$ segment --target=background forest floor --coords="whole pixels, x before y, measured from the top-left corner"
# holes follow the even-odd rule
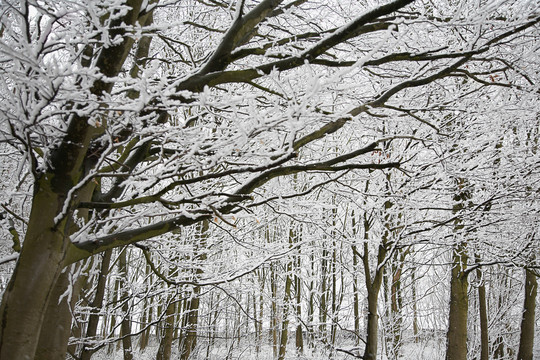
[[[264,360],[270,360],[274,359],[270,345],[265,346],[257,353],[253,344],[245,343],[241,342],[233,347],[221,346],[215,346],[209,350],[205,343],[197,348],[195,353],[189,359],[196,360],[241,360],[245,359]],[[423,342],[406,344],[403,348],[400,359],[431,360],[440,359],[444,358],[444,341],[427,340]],[[315,349],[308,349],[301,355],[294,352],[291,346],[288,350],[285,359],[309,360],[330,359],[341,360],[354,359],[356,358],[343,352],[336,352],[333,357],[329,357],[328,352],[321,348]],[[106,348],[101,350],[93,356],[92,360],[123,360],[123,354],[121,346],[113,346],[116,348],[110,353]],[[135,351],[134,359],[141,360],[155,360],[158,344],[150,344],[144,351]],[[179,359],[177,344],[173,344],[171,359]],[[378,359],[384,360],[389,359],[381,348]],[[343,346],[343,349],[351,349],[352,347]]]
[[[259,352],[256,351],[254,340],[248,337],[244,337],[239,341],[221,341],[217,340],[213,346],[209,347],[207,342],[200,342],[191,356],[189,360],[274,360],[272,345],[263,345]],[[444,333],[425,335],[415,342],[410,338],[405,341],[400,353],[399,360],[433,360],[444,359],[446,342]],[[287,347],[286,360],[317,360],[321,359],[344,360],[352,360],[357,358],[342,351],[335,351],[332,356],[321,346],[313,349],[306,346],[304,354],[297,354],[294,350],[294,338]],[[91,360],[124,360],[121,343],[117,342],[108,347],[104,347],[93,356]],[[152,338],[149,345],[142,351],[137,348],[134,354],[134,360],[155,360],[159,343],[156,338]],[[336,348],[362,354],[363,347],[355,348],[351,340],[343,337]],[[383,345],[379,343],[378,360],[384,360],[395,359]],[[536,332],[533,359],[540,359],[540,330]],[[179,359],[178,348],[178,342],[174,341],[172,348],[171,359]],[[507,354],[499,360],[515,360],[515,354]],[[139,344],[136,336],[133,340],[134,345]],[[475,349],[479,347],[471,344]]]

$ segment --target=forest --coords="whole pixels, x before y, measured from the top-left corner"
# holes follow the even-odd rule
[[[0,359],[75,360],[365,359],[530,360],[540,357],[540,315],[536,308],[540,263],[540,2],[533,0],[0,0]]]

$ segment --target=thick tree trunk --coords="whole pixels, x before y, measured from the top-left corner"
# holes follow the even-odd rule
[[[85,287],[88,281],[88,275],[84,273],[78,275],[77,279],[71,279],[70,274],[74,271],[74,267],[80,265],[74,265],[70,268],[64,268],[54,286],[46,311],[39,338],[35,360],[65,359],[72,327],[72,310],[79,299],[83,287]],[[90,183],[82,188],[77,194],[77,198],[81,201],[86,201],[90,199],[95,188],[94,183]],[[66,234],[71,234],[79,229],[75,222],[69,221],[70,225],[67,228]],[[82,210],[77,213],[78,219],[85,222],[88,218],[88,210]],[[65,290],[71,287],[70,291],[67,295]]]
[[[24,243],[16,266],[0,305],[0,359],[34,359],[47,308],[52,297],[55,285],[64,267],[70,260],[68,255],[70,224],[72,214],[69,210],[56,222],[55,217],[62,213],[69,193],[79,181],[86,167],[85,160],[90,142],[99,130],[90,125],[87,118],[73,116],[69,122],[64,138],[47,159],[48,171],[38,175],[35,184],[31,211]],[[134,42],[133,37],[125,36],[119,44],[102,49],[95,65],[108,77],[114,77],[120,72]],[[122,18],[116,19],[114,25],[123,23],[131,25],[138,21],[142,0],[127,0],[126,5],[131,8]],[[97,96],[111,91],[113,84],[96,80],[90,91]],[[111,36],[124,35],[121,26],[111,30]],[[77,208],[73,200],[68,209]]]
[[[378,289],[372,287],[372,288],[368,290],[368,303],[367,328],[366,345],[363,358],[367,360],[374,360],[377,358],[378,344],[378,296],[379,292]]]
[[[467,265],[468,261],[467,248],[467,242],[462,238],[469,234],[463,234],[464,228],[459,213],[469,205],[468,202],[471,198],[471,191],[468,183],[466,179],[458,178],[456,181],[456,192],[453,198],[454,202],[453,209],[453,214],[458,214],[454,223],[454,231],[457,239],[461,239],[454,246],[452,250],[452,266],[450,280],[450,299],[448,325],[446,351],[446,360],[467,360],[467,339],[468,301],[468,290]]]
[[[34,359],[45,314],[56,283],[64,266],[64,258],[69,240],[61,235],[57,227],[65,229],[65,220],[58,225],[54,224],[54,216],[63,205],[63,201],[50,189],[50,182],[42,178],[36,185],[31,214],[25,239],[17,265],[9,283],[4,293],[0,310],[0,359]]]
[[[450,285],[450,299],[449,320],[447,337],[446,360],[467,360],[467,329],[468,307],[468,282],[466,270],[467,258],[466,252],[464,244],[458,244],[453,251],[452,262],[453,265],[451,273]]]
[[[47,309],[34,360],[64,360],[66,357],[66,351],[68,342],[71,332],[72,314],[71,309],[77,300],[80,286],[80,281],[76,282],[73,287],[73,291],[71,297],[65,296],[59,301],[60,297],[65,294],[65,291],[69,285],[70,277],[69,279],[70,269],[65,269],[61,274],[54,287]]]
[[[517,360],[533,360],[533,351],[535,328],[536,300],[538,287],[536,274],[526,269],[525,281],[523,315],[521,325],[519,348],[517,358]]]

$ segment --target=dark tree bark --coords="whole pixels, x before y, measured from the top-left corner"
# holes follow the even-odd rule
[[[127,259],[127,247],[119,254],[119,271],[121,275],[122,283],[121,292],[122,310],[123,318],[121,324],[121,332],[124,360],[133,360],[133,350],[131,338],[131,318],[130,303],[129,299],[130,295],[127,286],[129,282]]]
[[[533,351],[535,330],[536,300],[538,289],[537,277],[531,270],[525,270],[525,276],[524,297],[523,314],[521,324],[519,347],[517,358],[519,360],[533,360]]]
[[[466,250],[464,244],[458,244],[453,251],[452,260],[452,266],[450,284],[450,296],[449,321],[447,337],[446,360],[467,360],[467,330],[468,308],[468,282],[466,270],[467,258]]]
[[[478,295],[479,307],[480,321],[481,343],[481,349],[480,360],[489,360],[489,337],[488,316],[487,303],[485,283],[482,277],[482,271],[478,267],[476,272],[478,280],[481,282],[478,287]]]
[[[108,272],[112,255],[112,250],[107,250],[104,254],[101,262],[101,266],[94,297],[90,306],[92,309],[88,321],[85,339],[93,339],[97,336],[98,325],[100,318],[99,312],[103,305],[103,301],[105,296],[105,292]],[[89,360],[94,352],[86,342],[82,348],[80,358],[82,360]]]

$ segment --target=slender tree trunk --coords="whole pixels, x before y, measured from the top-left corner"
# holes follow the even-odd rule
[[[364,267],[365,280],[367,291],[367,312],[367,324],[366,345],[363,357],[364,360],[374,360],[377,358],[378,346],[378,298],[382,282],[384,270],[383,262],[386,255],[386,248],[384,242],[379,245],[377,260],[377,266],[372,277],[369,262],[369,251],[367,240],[364,245],[363,263]],[[370,228],[369,222],[367,218],[364,219],[365,234],[366,240],[368,236]]]
[[[277,358],[279,351],[279,345],[278,328],[277,330],[278,322],[277,299],[277,282],[275,270],[275,264],[271,264],[270,273],[270,277],[271,299],[272,297],[271,304],[271,317],[270,321],[271,327],[272,343],[274,358]]]
[[[416,283],[416,269],[412,266],[411,273],[412,302],[413,310],[413,320],[412,326],[413,324],[413,329],[414,341],[418,343],[419,337],[418,314],[417,304]]]
[[[197,329],[199,309],[199,288],[195,288],[193,296],[188,302],[185,327],[184,332],[184,337],[182,342],[182,346],[180,350],[180,360],[187,360],[195,348],[197,341]]]
[[[143,327],[148,326],[149,322],[149,317],[148,317],[150,309],[149,311],[148,307],[149,303],[147,298],[145,298],[144,301],[143,305],[143,309],[140,322],[141,322],[141,327]],[[148,345],[149,335],[149,328],[141,333],[139,340],[139,348],[141,351],[145,349]]]
[[[319,317],[319,327],[320,337],[325,344],[327,343],[327,325],[328,307],[327,303],[328,297],[328,287],[327,285],[328,279],[327,279],[329,271],[328,266],[328,250],[324,244],[324,247],[322,252],[321,261],[321,279],[320,288]]]
[[[256,300],[253,305],[255,306],[254,311],[257,312],[258,310],[258,317],[257,322],[258,328],[258,332],[256,335],[256,348],[257,352],[260,352],[263,341],[264,335],[263,320],[264,322],[264,284],[265,282],[264,269],[260,269],[257,273],[259,288],[259,294],[254,299],[254,300],[258,299],[258,303]],[[256,304],[259,306],[257,310]]]
[[[151,327],[149,325],[152,321],[151,317],[152,309],[151,304],[152,306],[152,299],[145,296],[144,301],[144,305],[141,318],[141,327],[149,327],[142,332],[140,337],[139,346],[140,350],[144,350],[148,345],[151,331]],[[151,278],[152,280],[151,269],[148,263],[145,268],[145,275],[147,279],[145,282],[147,287],[151,286]]]
[[[505,359],[506,357],[505,351],[506,353],[505,339],[503,335],[503,328],[504,326],[503,321],[500,321],[501,324],[497,327],[497,335],[492,345],[493,350],[493,359]],[[497,288],[512,288],[508,281],[510,274],[508,269],[499,267],[496,278],[497,280]],[[499,291],[497,298],[497,309],[502,309],[505,303],[504,295]]]
[[[297,275],[301,270],[301,262],[299,254],[296,258],[296,271],[294,276],[295,282],[295,295],[296,301],[295,310],[296,314],[297,324],[295,332],[295,341],[296,349],[299,354],[304,354],[304,347],[303,330],[301,322],[302,316],[302,310],[301,295],[302,283],[301,278]]]
[[[537,279],[536,275],[532,272],[526,269],[525,274],[524,301],[520,335],[519,348],[517,358],[517,360],[533,360],[533,350],[535,330],[536,300],[538,288]]]
[[[391,358],[398,359],[401,347],[402,319],[402,306],[403,302],[401,285],[402,279],[401,280],[405,257],[405,252],[399,251],[395,251],[390,274],[391,278],[390,291],[390,335],[389,343],[391,348],[389,352],[391,354]]]
[[[489,360],[489,340],[488,317],[487,304],[485,282],[482,278],[482,272],[480,268],[477,268],[476,273],[478,280],[480,283],[478,287],[478,299],[479,303],[480,323],[481,345],[481,349],[480,360]],[[477,257],[477,261],[479,260]]]
[[[200,287],[194,286],[192,297],[188,300],[187,309],[186,320],[183,339],[180,342],[180,360],[187,360],[196,347],[198,326],[200,299]],[[199,238],[195,245],[195,258],[199,261],[205,261],[207,257],[206,247],[209,234],[209,220],[205,220],[197,225],[197,230]],[[197,277],[201,275],[202,271],[199,266],[195,272]]]
[[[288,333],[289,319],[288,315],[289,309],[289,302],[291,298],[291,292],[292,280],[291,276],[292,266],[291,260],[287,265],[286,270],[285,293],[284,292],[282,315],[281,328],[279,345],[278,360],[284,360],[286,353],[287,344],[288,340]]]
[[[103,301],[104,299],[108,272],[112,255],[112,250],[107,250],[104,254],[102,259],[101,266],[94,298],[90,306],[92,310],[88,320],[85,340],[94,340],[95,336],[97,335],[98,325],[100,318],[99,313],[103,305]],[[89,344],[85,343],[81,351],[80,360],[89,360],[94,352],[90,348]]]
[[[363,253],[361,257],[364,270],[364,279],[367,292],[367,307],[366,336],[363,360],[374,360],[377,358],[378,346],[378,298],[380,289],[382,284],[385,267],[383,263],[386,255],[386,246],[387,235],[386,231],[381,242],[378,247],[377,264],[372,274],[370,263],[370,258],[369,243],[371,228],[371,219],[366,212],[363,216],[364,239],[363,244]],[[365,190],[367,192],[369,185],[369,181],[366,181]],[[390,202],[386,202],[385,206]]]
[[[160,323],[162,324],[159,340],[159,345],[156,360],[169,360],[171,356],[173,339],[174,339],[176,315],[179,313],[180,306],[176,301],[175,303],[176,291],[172,294],[172,289],[169,285],[169,292],[166,298],[166,304],[164,318]],[[177,274],[178,271],[175,265],[174,267],[168,269],[169,276],[173,276]]]
[[[333,348],[334,347],[336,338],[337,330],[338,313],[337,309],[338,305],[337,280],[336,271],[337,273],[337,253],[336,244],[334,240],[332,244],[333,246],[332,253],[331,266],[330,266],[332,277],[332,281],[331,294],[332,298],[331,305],[331,317],[332,319],[330,333],[330,342]],[[335,221],[334,224],[335,227]]]
[[[358,252],[356,244],[351,245],[352,252],[353,268],[353,284],[352,282],[353,290],[353,305],[354,323],[355,345],[358,346],[360,342],[360,322],[361,324],[360,311],[359,286],[358,281]],[[353,210],[351,214],[352,229],[353,239],[356,239],[357,231],[356,218]]]
[[[255,341],[255,349],[256,353],[260,353],[260,345],[259,341],[261,330],[260,324],[261,325],[262,324],[258,317],[258,310],[257,295],[254,291],[251,295],[252,308],[253,314],[254,339]]]
[[[310,267],[311,273],[308,291],[309,291],[309,296],[307,317],[307,321],[308,325],[307,329],[308,333],[308,343],[311,348],[315,347],[314,346],[314,338],[315,334],[314,325],[315,298],[315,292],[314,294],[315,284],[315,262],[314,255],[312,250],[310,254]]]
[[[177,305],[173,300],[173,295],[169,299],[169,303],[166,309],[165,320],[163,321],[164,327],[158,350],[156,357],[156,360],[170,360],[171,356],[171,351],[173,339],[174,329],[174,324],[175,316]]]
[[[116,278],[118,279],[114,279],[114,283],[112,295],[109,293],[109,302],[112,303],[116,304],[120,296],[119,292],[120,292],[121,283],[120,279]],[[115,312],[111,316],[109,323],[109,332],[113,337],[116,327],[116,321],[117,321]],[[115,343],[110,343],[108,347],[108,354],[112,353],[114,349]]]
[[[124,360],[133,360],[133,351],[131,337],[131,321],[130,317],[129,294],[127,287],[127,285],[129,282],[127,260],[127,247],[120,253],[119,262],[119,269],[123,280],[122,289],[122,299],[123,303],[122,308],[123,318],[121,324],[122,345],[123,345]]]

